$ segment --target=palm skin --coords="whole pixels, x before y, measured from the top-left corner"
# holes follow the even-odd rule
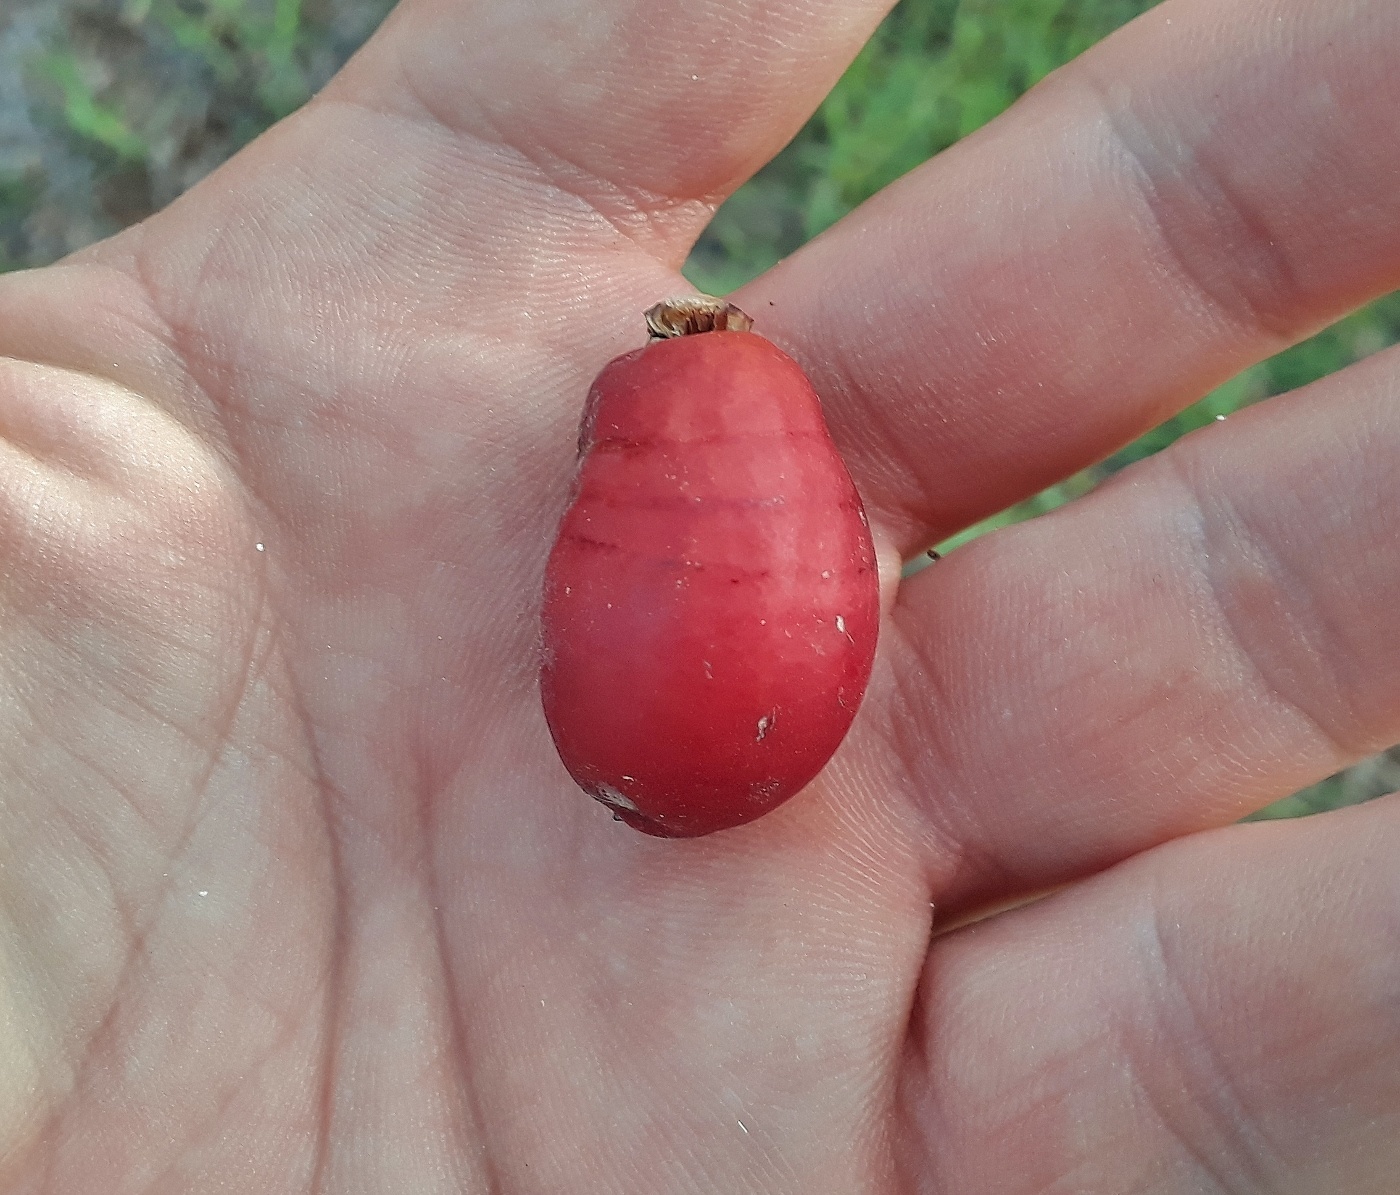
[[[1384,1192],[1400,1165],[1396,853],[1400,811],[1393,799],[1306,825],[1228,827],[1241,813],[1400,737],[1395,624],[1398,359],[1388,354],[1210,430],[1058,515],[987,539],[899,585],[899,557],[1099,456],[1237,368],[1400,281],[1399,151],[1381,134],[1400,97],[1382,48],[1400,34],[1393,5],[1169,1],[966,143],[897,186],[737,298],[814,376],[880,537],[888,613],[874,684],[850,740],[810,790],[756,825],[697,841],[661,842],[626,831],[572,787],[551,749],[537,697],[534,621],[543,562],[567,489],[579,402],[601,364],[639,343],[641,310],[685,286],[676,269],[716,203],[789,136],[881,15],[879,3],[409,2],[329,91],[155,220],[59,265],[0,285],[0,535],[4,554],[0,828],[0,1191],[83,1192]],[[977,912],[1059,888],[1050,898],[944,933]]]

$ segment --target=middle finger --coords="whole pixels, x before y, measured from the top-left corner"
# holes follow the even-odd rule
[[[1005,900],[1075,879],[1174,837],[1229,822],[1400,740],[1400,626],[1393,597],[1400,584],[1400,408],[1400,348],[1394,348],[1294,394],[1278,397],[1200,431],[1049,516],[984,537],[910,580],[901,592],[891,650],[895,696],[883,713],[924,838],[937,858],[941,907]]]

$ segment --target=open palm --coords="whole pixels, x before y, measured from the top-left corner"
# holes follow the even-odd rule
[[[883,0],[409,0],[328,91],[162,215],[61,265],[0,284],[0,1191],[70,1195],[175,1192],[339,1193],[1390,1192],[1400,1165],[1400,807],[1393,799],[1305,824],[1229,827],[1245,812],[1400,738],[1400,357],[1392,352],[1196,435],[1059,514],[985,538],[898,586],[899,558],[1107,454],[1242,366],[1400,283],[1399,11],[1392,0],[1169,0],[756,283],[736,300],[809,369],[872,517],[885,567],[888,615],[874,682],[853,734],[819,782],[768,819],[699,841],[655,841],[625,829],[573,788],[552,750],[538,703],[534,625],[544,560],[568,488],[579,403],[601,364],[641,342],[640,311],[685,286],[676,271],[715,206],[793,133],[882,15]],[[1056,887],[1056,895],[948,934],[941,927]]]

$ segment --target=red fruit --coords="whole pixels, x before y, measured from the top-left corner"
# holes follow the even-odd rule
[[[674,300],[647,313],[652,332],[666,337],[608,363],[591,388],[581,426],[579,475],[548,564],[544,592],[542,693],[546,717],[563,762],[581,787],[638,830],[665,837],[697,836],[751,821],[796,794],[823,768],[847,732],[869,680],[880,617],[875,555],[861,501],[828,433],[816,394],[797,364],[766,340],[746,330],[748,317],[718,300]]]

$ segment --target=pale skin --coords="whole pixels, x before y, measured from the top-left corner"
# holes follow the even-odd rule
[[[1400,810],[1394,798],[1300,823],[1232,826],[1241,815],[1400,739],[1400,354],[1395,349],[1205,430],[1053,516],[987,537],[899,585],[900,559],[1103,455],[1241,368],[1400,284],[1400,8],[1391,0],[1169,0],[734,298],[811,373],[877,530],[888,610],[875,677],[851,738],[811,789],[756,825],[687,843],[638,836],[574,789],[551,749],[535,685],[536,588],[567,490],[579,404],[601,364],[643,342],[642,310],[686,288],[677,270],[714,208],[797,129],[883,14],[864,0],[409,0],[324,94],[160,216],[58,266],[0,282],[0,1189],[9,1195],[163,1193],[1007,1193],[1389,1193],[1400,1170]]]

